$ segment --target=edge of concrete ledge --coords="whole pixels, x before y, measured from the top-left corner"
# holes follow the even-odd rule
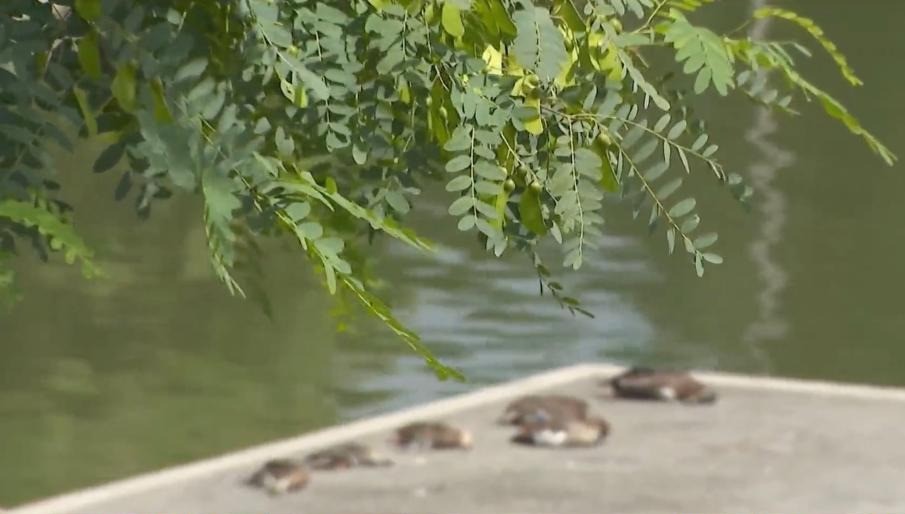
[[[33,502],[5,511],[9,514],[50,514],[63,513],[129,495],[211,474],[247,466],[251,467],[276,456],[299,453],[385,430],[416,419],[442,417],[458,411],[592,377],[616,373],[625,368],[605,363],[586,363],[560,368],[512,381],[393,412],[322,429],[294,437],[239,450],[234,452],[92,487]],[[905,388],[898,388],[794,379],[739,375],[724,373],[694,371],[695,376],[713,385],[753,389],[765,389],[826,396],[842,396],[866,399],[905,402]]]
[[[905,401],[905,388],[851,383],[845,383],[765,376],[758,376],[713,372],[693,372],[696,377],[710,384],[740,388],[773,390],[827,396],[841,396],[872,400],[897,401]],[[607,365],[603,370],[614,369]]]

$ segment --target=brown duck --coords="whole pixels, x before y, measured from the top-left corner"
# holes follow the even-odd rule
[[[508,404],[498,422],[502,424],[519,425],[558,418],[567,419],[582,419],[587,416],[588,406],[586,401],[571,396],[550,394],[552,395],[532,395],[520,397]]]
[[[287,459],[277,459],[268,461],[245,482],[249,485],[262,488],[274,495],[297,491],[305,487],[309,481],[310,477],[309,473],[305,466]]]
[[[358,466],[368,467],[389,466],[394,463],[390,460],[379,456],[368,446],[352,442],[338,445],[310,454],[305,459],[305,464],[315,470],[327,470],[346,469]]]
[[[590,416],[581,419],[575,418],[551,418],[543,420],[534,420],[521,425],[519,430],[512,439],[513,442],[527,445],[553,447],[586,447],[600,445],[609,433],[610,429],[609,423],[602,418],[595,416]]]
[[[605,382],[611,387],[614,395],[621,398],[666,401],[678,401],[684,403],[712,403],[716,401],[717,395],[715,391],[698,381],[686,372],[665,370],[658,370],[642,367],[633,367]]]
[[[471,448],[473,440],[470,432],[441,422],[415,422],[401,427],[396,430],[393,442],[399,446],[406,449],[467,449]]]

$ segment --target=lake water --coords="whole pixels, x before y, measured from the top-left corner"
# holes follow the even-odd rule
[[[140,224],[129,209],[91,187],[71,189],[79,228],[96,249],[110,278],[88,282],[66,266],[20,262],[25,300],[0,320],[0,506],[207,456],[562,365],[590,360],[632,362],[905,386],[905,317],[902,312],[905,277],[905,219],[900,209],[905,186],[902,165],[888,169],[843,129],[808,106],[802,119],[776,119],[740,101],[711,112],[726,168],[742,172],[758,187],[751,214],[744,211],[703,170],[695,176],[704,223],[720,232],[719,248],[727,261],[699,280],[683,257],[667,257],[662,233],[650,238],[623,206],[609,205],[606,243],[577,274],[552,266],[561,280],[597,318],[575,318],[560,310],[548,296],[540,297],[530,261],[520,254],[499,260],[484,255],[470,235],[459,234],[437,195],[426,194],[414,226],[440,243],[438,254],[418,254],[394,244],[378,243],[376,268],[387,281],[381,293],[441,358],[466,372],[469,383],[438,382],[387,330],[353,310],[344,318],[347,331],[337,332],[336,307],[302,258],[286,244],[269,247],[267,285],[275,309],[272,321],[251,303],[231,298],[209,270],[198,204],[176,199]],[[900,63],[905,61],[905,42],[898,23],[905,18],[905,3],[883,2],[882,12],[845,1],[800,2],[785,4],[815,18],[845,51],[867,85],[854,92],[845,88],[822,53],[806,68],[897,152],[905,154],[905,110]],[[61,174],[90,174],[91,147],[62,163]],[[718,24],[732,27],[745,4],[739,2],[727,9],[714,8]]]

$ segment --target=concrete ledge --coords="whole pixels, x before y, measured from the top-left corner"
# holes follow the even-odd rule
[[[621,371],[621,367],[604,364],[583,364],[559,369],[518,380],[391,413],[346,424],[188,464],[142,475],[24,505],[11,511],[16,514],[52,514],[86,510],[91,511],[105,504],[121,503],[129,497],[139,496],[150,491],[182,486],[191,481],[254,467],[275,456],[301,454],[327,445],[389,431],[399,425],[416,419],[448,417],[452,414],[504,401],[518,395],[563,387],[574,383],[603,377]],[[815,396],[849,398],[853,400],[876,400],[905,402],[905,389],[840,384],[825,382],[755,377],[718,373],[699,372],[694,374],[715,386],[783,393],[795,393]]]

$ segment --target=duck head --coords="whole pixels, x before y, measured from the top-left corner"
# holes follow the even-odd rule
[[[611,430],[610,424],[603,418],[596,416],[591,416],[584,420],[584,422],[590,430],[589,433],[593,436],[588,438],[598,443],[603,441],[609,434]]]
[[[471,448],[473,441],[472,435],[469,431],[440,422],[415,422],[397,429],[392,441],[397,445],[404,448],[421,449],[467,449]]]
[[[708,387],[702,387],[701,389],[681,400],[685,403],[696,404],[711,404],[716,402],[718,398],[716,391]]]
[[[274,459],[267,462],[245,481],[247,485],[263,488],[272,495],[282,494],[299,490],[306,486],[310,478],[308,471],[304,466],[287,459]]]
[[[470,450],[473,446],[473,437],[470,431],[457,428],[453,428],[453,429],[438,435],[435,445],[436,447],[449,448],[457,448],[465,450]]]

